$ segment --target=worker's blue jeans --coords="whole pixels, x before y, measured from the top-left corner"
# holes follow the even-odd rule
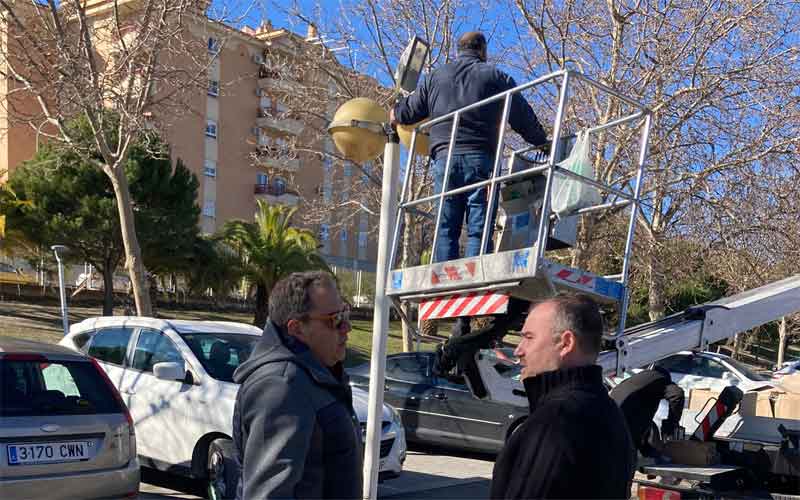
[[[475,190],[448,196],[444,200],[435,254],[433,262],[441,262],[459,258],[459,240],[465,217],[467,222],[467,239],[464,257],[479,255],[486,214],[488,185]],[[477,151],[473,153],[453,154],[450,167],[448,190],[454,189],[490,178],[494,163],[494,155]],[[441,193],[446,163],[446,153],[435,160],[435,194]],[[487,240],[487,253],[490,247],[495,216],[494,212],[489,224]]]

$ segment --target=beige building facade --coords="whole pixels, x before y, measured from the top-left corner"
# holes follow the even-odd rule
[[[191,30],[194,37],[204,38],[210,62],[207,67],[207,87],[204,93],[199,89],[185,99],[186,109],[179,113],[153,108],[153,119],[169,146],[173,161],[180,159],[197,176],[200,185],[197,203],[201,209],[200,227],[204,233],[213,234],[227,221],[235,219],[253,220],[259,199],[271,204],[297,206],[301,216],[296,216],[295,223],[306,226],[318,235],[322,254],[331,265],[341,268],[373,272],[375,268],[376,245],[371,232],[378,220],[365,212],[342,222],[337,219],[335,210],[325,213],[312,222],[303,222],[302,211],[312,204],[334,207],[346,196],[356,196],[363,181],[361,171],[349,165],[334,170],[332,160],[312,151],[332,151],[332,141],[319,135],[320,123],[310,126],[307,119],[289,109],[281,96],[294,82],[283,75],[279,77],[270,65],[270,54],[279,54],[291,66],[293,57],[301,57],[298,45],[311,44],[316,37],[313,27],[305,37],[282,29],[276,30],[267,22],[258,29],[236,30],[207,19]],[[38,140],[36,132],[27,124],[14,124],[4,113],[0,118],[4,132],[0,138],[0,170],[9,171],[35,154]],[[6,98],[5,87],[0,87],[0,99]],[[323,113],[332,116],[333,108]]]

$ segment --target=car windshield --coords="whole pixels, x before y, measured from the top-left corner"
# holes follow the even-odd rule
[[[751,380],[758,381],[769,381],[769,378],[753,371],[753,370],[742,363],[732,358],[727,358],[726,356],[725,361],[731,365],[743,374],[747,378]]]
[[[248,358],[260,336],[254,335],[223,333],[189,333],[180,335],[190,348],[208,374],[218,380],[226,382],[233,382],[233,374],[236,368]]]
[[[94,366],[87,361],[0,360],[0,417],[18,417],[122,413],[122,409],[108,384],[101,377]]]

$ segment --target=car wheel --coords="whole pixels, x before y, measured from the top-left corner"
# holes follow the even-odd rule
[[[233,444],[231,440],[227,439],[216,439],[209,444],[207,467],[207,493],[210,500],[232,499],[236,497],[236,491],[238,480],[238,472],[236,464],[233,457]]]

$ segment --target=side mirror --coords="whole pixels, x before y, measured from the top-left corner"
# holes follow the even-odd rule
[[[163,362],[157,363],[153,366],[153,372],[156,378],[164,380],[184,381],[186,374],[185,366],[183,362]]]
[[[725,371],[722,375],[722,379],[733,384],[737,384],[739,380],[738,379],[733,373],[729,371]]]

